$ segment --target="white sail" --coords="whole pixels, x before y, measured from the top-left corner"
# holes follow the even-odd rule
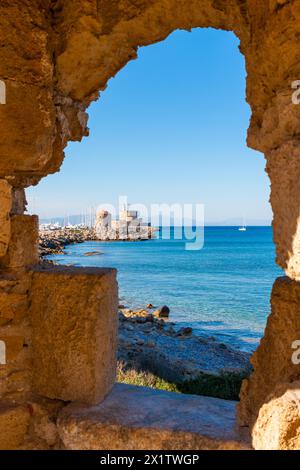
[[[243,218],[243,225],[241,227],[240,226],[238,230],[241,232],[246,232],[247,230],[247,228],[245,222],[245,218]]]

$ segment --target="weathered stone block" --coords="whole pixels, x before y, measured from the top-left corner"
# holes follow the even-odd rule
[[[0,280],[0,355],[0,397],[10,401],[15,400],[19,402],[30,394],[31,390],[32,362],[31,361],[31,327],[28,321],[27,315],[28,309],[28,292],[30,288],[31,275],[23,269],[8,271],[1,271]]]
[[[11,231],[10,214],[12,203],[12,192],[11,187],[6,180],[0,180],[0,258],[6,254],[10,238]]]
[[[116,278],[116,271],[112,269],[55,267],[45,270],[41,267],[34,269],[32,281],[30,316],[33,328],[33,350],[34,358],[33,381],[35,391],[45,397],[90,403],[100,402],[110,390],[115,380],[117,337],[117,314],[118,296]]]
[[[16,325],[10,323],[0,328],[1,354],[0,377],[0,397],[9,400],[14,400],[29,395],[31,388],[32,365],[31,350],[31,329],[26,319]]]
[[[30,289],[31,283],[31,276],[30,271],[24,270],[24,268],[18,268],[20,269],[6,270],[0,270],[0,293],[15,294],[22,295],[26,295]]]
[[[29,424],[30,416],[29,409],[25,406],[13,406],[3,403],[0,406],[0,450],[13,450],[19,447],[22,443],[25,437]]]
[[[36,264],[39,262],[38,251],[38,216],[20,215],[13,215],[11,218],[11,238],[6,255],[1,259],[0,264],[1,267],[10,268],[20,268]]]
[[[28,399],[31,395],[31,379],[32,375],[30,366],[20,360],[16,362],[5,366],[0,366],[0,396],[1,398],[11,402],[22,402]],[[23,356],[20,353],[19,356]]]
[[[58,422],[59,433],[63,442],[67,449],[76,450],[181,450],[238,450],[250,448],[249,442],[246,436],[242,437],[236,428],[235,415],[236,402],[229,401],[208,397],[185,395],[142,387],[133,386],[122,384],[116,384],[111,393],[101,404],[91,407],[83,407],[77,404],[71,404],[62,410]]]
[[[0,107],[0,121],[1,131],[0,152],[1,157],[0,162],[0,176],[29,172],[33,174],[45,170],[52,156],[52,149],[55,138],[55,108],[53,104],[53,98],[50,90],[45,87],[38,86],[27,83],[18,82],[15,80],[5,80],[6,90],[6,104]]]
[[[28,304],[28,300],[27,295],[23,294],[11,294],[4,292],[0,292],[0,327],[11,321],[15,319],[17,321],[22,319],[26,315]]]
[[[266,168],[271,180],[271,194],[270,199],[274,215],[273,226],[274,241],[276,246],[277,262],[285,271],[289,277],[296,280],[300,281],[300,222],[299,218],[300,196],[299,186],[300,174],[300,152],[298,140],[294,139],[284,143],[283,145],[267,153],[267,166]],[[295,109],[300,110],[300,106],[290,105]]]
[[[23,350],[23,346],[25,342],[25,340],[23,336],[3,336],[0,332],[0,341],[3,341],[5,345],[6,353],[6,358],[7,362],[9,362],[15,360],[20,352]]]

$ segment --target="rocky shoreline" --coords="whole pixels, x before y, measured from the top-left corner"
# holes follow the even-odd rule
[[[94,240],[95,236],[92,229],[87,229],[75,230],[63,229],[61,230],[45,231],[39,233],[39,251],[40,257],[47,256],[53,254],[63,254],[65,246],[72,244],[82,243],[89,240]]]
[[[136,311],[120,306],[119,311],[119,337],[118,360],[123,370],[148,372],[163,380],[176,385],[177,389],[182,392],[215,396],[228,399],[238,399],[241,382],[251,372],[250,354],[235,350],[212,337],[196,335],[191,328],[180,328],[174,323],[165,318],[159,318],[161,310],[154,311],[151,307]]]
[[[146,238],[140,238],[118,239],[100,239],[97,237],[94,229],[85,228],[83,229],[65,229],[44,231],[40,231],[39,236],[39,254],[42,258],[49,255],[56,254],[63,254],[65,246],[72,244],[82,243],[86,241],[98,241],[113,242],[118,241],[131,242],[146,241]]]

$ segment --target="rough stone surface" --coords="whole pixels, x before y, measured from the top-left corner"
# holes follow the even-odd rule
[[[27,203],[26,196],[24,188],[13,188],[12,197],[12,206],[11,213],[15,215],[23,215],[26,209]]]
[[[165,306],[161,307],[154,312],[153,315],[157,316],[159,318],[168,318],[170,314],[170,310],[168,306]]]
[[[253,426],[258,415],[260,407],[268,401],[268,397],[272,394],[278,383],[285,382],[289,383],[299,379],[300,373],[300,364],[294,363],[292,360],[293,355],[296,351],[292,346],[295,341],[300,340],[300,317],[299,313],[300,295],[300,283],[285,277],[277,279],[274,284],[271,299],[271,304],[272,312],[268,319],[264,336],[261,341],[260,345],[252,357],[251,361],[254,368],[253,374],[243,382],[241,393],[241,402],[239,406],[239,419],[241,424]]]
[[[37,216],[21,215],[13,215],[11,218],[11,237],[6,255],[0,260],[0,267],[12,269],[16,269],[36,264],[39,262],[38,253],[38,220]]]
[[[15,406],[9,405],[0,402],[0,427],[1,431],[0,436],[0,450],[14,450],[20,446],[24,439],[28,429],[30,416],[28,408],[25,405],[21,406]]]
[[[92,407],[82,407],[78,405],[70,405],[62,410],[58,421],[59,433],[64,444],[68,449],[77,450],[164,450],[233,449],[238,450],[248,448],[249,444],[242,439],[235,427],[235,409],[236,403],[218,399],[188,395],[182,395],[170,392],[154,390],[149,388],[120,384],[116,384],[111,393],[102,404]]]
[[[30,413],[30,421],[26,436],[19,448],[23,450],[28,449],[60,449],[62,445],[60,439],[56,422],[59,411],[65,406],[64,402],[57,400],[51,400],[41,397],[36,397],[36,396],[28,401],[26,405]]]
[[[30,290],[31,278],[30,274],[23,270],[18,270],[14,271],[6,271],[0,275],[0,340],[5,341],[6,351],[6,364],[0,366],[0,396],[2,400],[17,402],[24,400],[31,392],[32,363],[31,358],[31,326],[28,320],[28,291]]]
[[[0,258],[5,255],[7,250],[11,232],[10,216],[10,212],[12,204],[12,200],[11,187],[5,180],[0,180]]]
[[[117,336],[117,287],[115,270],[94,268],[75,268],[55,267],[50,269],[37,268],[33,273],[31,300],[30,317],[33,329],[34,373],[34,389],[37,393],[50,398],[91,403],[100,402],[110,390],[115,380]]]
[[[56,131],[55,124],[55,107],[53,99],[53,65],[52,58],[53,50],[51,38],[50,17],[50,2],[37,0],[16,0],[1,2],[0,28],[1,32],[0,49],[0,77],[5,80],[6,90],[6,105],[0,107],[0,125],[1,131],[0,154],[0,174],[11,176],[23,174],[26,179],[26,172],[33,174],[44,168],[52,157]]]
[[[267,170],[272,182],[271,191],[271,200],[274,216],[273,227],[277,253],[277,262],[285,271],[287,275],[293,279],[300,280],[300,214],[299,210],[300,206],[300,192],[299,188],[300,174],[300,149],[298,140],[291,140],[275,150],[268,152],[267,157]]]
[[[23,318],[26,314],[28,306],[28,300],[27,295],[23,294],[11,294],[4,292],[0,292],[0,327],[10,322],[14,319],[18,319]]]
[[[291,383],[278,384],[271,396],[269,396],[267,401],[261,408],[252,432],[252,439],[253,445],[256,450],[300,450],[300,381]]]
[[[19,402],[26,398],[30,394],[31,390],[32,365],[31,348],[31,329],[27,321],[24,321],[16,326],[9,324],[7,326],[0,328],[0,340],[5,342],[6,356],[6,364],[0,366],[0,397],[8,401]]]

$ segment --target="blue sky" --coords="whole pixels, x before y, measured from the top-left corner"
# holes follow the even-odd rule
[[[238,49],[238,39],[231,33],[209,29],[195,29],[191,32],[176,31],[163,42],[138,49],[138,60],[132,61],[112,79],[98,101],[92,104],[89,109],[90,136],[79,143],[70,143],[66,150],[66,157],[60,172],[43,179],[37,187],[28,189],[29,210],[45,218],[80,213],[86,208],[104,203],[116,204],[120,195],[127,195],[130,202],[148,205],[152,203],[203,203],[205,207],[205,219],[208,224],[246,217],[246,221],[268,221],[272,218],[269,203],[269,181],[264,171],[264,155],[246,148],[246,134],[250,117],[250,109],[245,100],[245,70],[244,59]]]

